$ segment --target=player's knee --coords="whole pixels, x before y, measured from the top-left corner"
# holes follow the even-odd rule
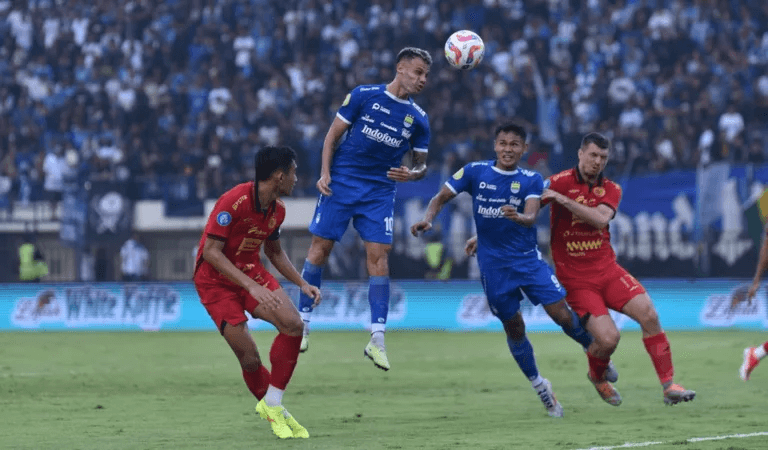
[[[609,329],[611,330],[606,330],[594,336],[594,340],[595,342],[602,352],[613,353],[617,347],[620,339],[620,332],[616,329]]]
[[[332,250],[333,246],[333,241],[321,241],[313,241],[308,252],[307,260],[311,263],[315,265],[320,266],[324,265],[327,261]]]
[[[516,328],[508,329],[506,335],[507,333],[507,337],[514,341],[519,341],[525,338],[525,329],[526,328],[522,327],[520,328]]]
[[[570,310],[564,305],[557,306],[547,309],[547,312],[552,319],[560,326],[566,328],[573,328],[573,319]]]
[[[295,317],[291,317],[290,319],[282,321],[279,331],[284,334],[291,336],[302,336],[304,328],[304,323],[301,319],[297,314]]]
[[[388,262],[388,258],[387,253],[381,254],[378,253],[374,254],[369,254],[367,257],[367,264],[370,277],[371,276],[387,276],[389,272]]]
[[[651,329],[660,328],[658,313],[652,305],[648,305],[648,306],[642,313],[640,320],[644,329]]]
[[[259,357],[259,355],[255,353],[249,353],[244,355],[240,358],[240,362],[241,366],[245,371],[250,372],[257,372],[262,364],[262,362]]]
[[[508,337],[513,340],[516,341],[522,340],[525,336],[525,324],[523,320],[521,315],[518,313],[512,318],[504,322],[503,323],[505,331]]]

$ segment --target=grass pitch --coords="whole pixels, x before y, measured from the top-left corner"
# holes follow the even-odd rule
[[[551,419],[510,356],[502,333],[465,333],[389,332],[386,339],[392,370],[384,373],[362,357],[368,333],[313,333],[309,352],[302,355],[283,403],[312,434],[309,440],[278,440],[253,410],[256,403],[243,383],[237,361],[216,331],[208,333],[124,333],[64,332],[0,333],[0,449],[470,449],[574,449],[660,441],[648,449],[768,449],[768,435],[695,442],[686,439],[768,431],[768,362],[756,370],[748,384],[737,378],[743,347],[764,342],[766,333],[737,331],[669,332],[678,382],[697,391],[696,401],[671,407],[663,405],[660,387],[638,332],[625,332],[614,359],[621,374],[617,387],[625,400],[619,408],[604,404],[586,378],[587,360],[577,345],[560,333],[530,334],[542,375],[550,379],[566,413],[564,419]],[[263,355],[267,355],[274,333],[253,333]]]

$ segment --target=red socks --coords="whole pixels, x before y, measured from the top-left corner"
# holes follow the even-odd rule
[[[291,336],[280,333],[276,336],[270,351],[271,373],[271,385],[284,391],[291,378],[297,363],[302,337],[301,335],[297,336]]]
[[[258,371],[252,372],[242,370],[244,380],[250,391],[260,401],[265,395],[270,384],[281,390],[285,390],[297,363],[302,336],[290,336],[280,333],[275,339],[270,351],[270,358],[272,369],[272,373],[263,365],[260,366]]]
[[[606,370],[610,362],[610,358],[606,359],[601,359],[592,355],[588,350],[587,354],[589,366],[589,375],[591,379],[597,381],[602,380]]]
[[[673,381],[674,370],[671,355],[670,345],[664,332],[660,333],[643,339],[643,343],[651,359],[661,384]]]
[[[261,365],[258,371],[254,372],[250,372],[243,370],[243,378],[251,393],[260,401],[265,395],[270,383],[270,373],[264,365]]]
[[[768,353],[768,341],[766,341],[762,346],[765,352]]]

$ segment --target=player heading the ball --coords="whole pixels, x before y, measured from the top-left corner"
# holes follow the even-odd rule
[[[421,48],[405,47],[396,56],[396,75],[389,84],[357,86],[345,97],[327,134],[323,145],[321,175],[317,185],[320,195],[309,229],[313,236],[302,273],[305,280],[314,286],[321,286],[322,270],[328,259],[335,242],[341,238],[351,220],[364,242],[369,280],[369,301],[371,316],[371,339],[363,352],[379,368],[389,371],[390,365],[385,349],[384,336],[389,304],[390,287],[388,257],[393,239],[395,183],[421,179],[426,174],[426,159],[430,137],[428,114],[412,100],[411,95],[420,93],[425,88],[432,61],[430,54]],[[299,309],[305,324],[302,350],[306,352],[309,342],[308,336],[313,300],[303,293],[299,300]],[[407,151],[412,151],[412,169],[400,164]],[[345,132],[347,138],[336,147]]]

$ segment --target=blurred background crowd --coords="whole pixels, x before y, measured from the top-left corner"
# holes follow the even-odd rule
[[[546,175],[573,165],[580,136],[590,130],[602,131],[616,140],[608,172],[615,176],[689,168],[719,160],[762,163],[768,150],[768,2],[757,0],[586,0],[483,0],[372,1],[260,0],[72,0],[0,1],[0,195],[7,202],[58,198],[64,175],[72,170],[89,177],[130,182],[134,198],[153,198],[163,177],[193,179],[198,198],[212,198],[252,175],[252,154],[263,144],[287,143],[299,151],[300,175],[297,195],[314,195],[323,137],[346,93],[357,84],[388,83],[393,77],[394,55],[404,46],[428,48],[435,60],[427,89],[415,100],[428,112],[432,129],[429,166],[446,175],[470,160],[490,157],[492,126],[503,118],[515,117],[529,124],[532,147],[524,163]],[[449,68],[442,54],[446,36],[458,29],[475,29],[487,43],[484,62],[468,73]]]

